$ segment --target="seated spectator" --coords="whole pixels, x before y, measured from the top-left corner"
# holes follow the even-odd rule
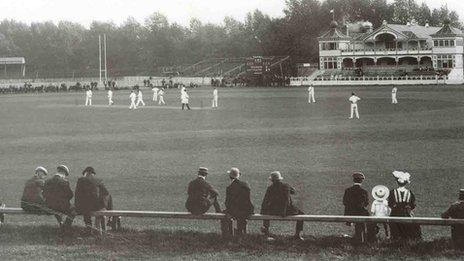
[[[372,193],[374,200],[371,207],[371,214],[372,216],[381,217],[387,217],[390,215],[391,209],[389,208],[387,199],[389,195],[389,191],[387,187],[382,185],[378,185],[373,188]],[[389,239],[390,235],[389,234],[389,228],[387,223],[382,223],[384,230],[386,238]],[[379,229],[376,224],[374,228],[375,229],[375,233],[373,234],[377,234],[379,230]]]
[[[296,193],[295,189],[288,184],[282,182],[283,178],[279,171],[275,171],[270,174],[269,180],[273,183],[268,187],[263,200],[261,207],[261,214],[266,215],[272,215],[285,217],[286,216],[295,215],[299,215],[304,214],[301,210],[294,206],[292,200],[291,195]],[[301,241],[305,240],[301,237],[301,233],[303,229],[303,221],[297,221],[296,224],[294,239]],[[269,235],[270,220],[264,220],[261,230],[267,237],[267,241],[271,241],[275,239]]]
[[[75,212],[74,208],[69,201],[73,198],[73,193],[70,187],[69,181],[66,179],[69,175],[69,169],[65,165],[61,165],[57,167],[57,172],[54,176],[49,179],[45,181],[43,192],[43,194],[47,207],[52,211],[61,227],[63,224],[62,214],[66,216],[64,224],[65,227],[70,227],[72,223],[75,216]]]
[[[79,178],[76,185],[75,196],[75,205],[77,214],[82,214],[84,217],[84,222],[86,226],[88,234],[91,234],[92,230],[92,222],[90,214],[95,211],[104,210],[108,209],[110,197],[109,193],[105,186],[101,180],[95,177],[96,173],[93,167],[88,167],[84,169],[82,175],[84,176]],[[100,236],[102,233],[102,229],[105,229],[105,218],[102,216],[96,216],[95,219],[95,225]]]
[[[461,189],[459,193],[459,197],[457,202],[453,203],[442,215],[442,219],[443,218],[464,219],[464,189]],[[451,228],[451,232],[453,243],[457,248],[464,248],[464,225],[453,225]]]
[[[231,183],[226,189],[226,193],[225,208],[224,213],[237,221],[237,226],[236,235],[246,234],[247,219],[254,213],[254,207],[251,202],[250,195],[250,188],[247,182],[239,180],[241,174],[239,168],[232,168],[228,173]]]
[[[25,211],[29,213],[42,214],[48,214],[48,213],[45,201],[43,197],[43,190],[45,181],[44,179],[48,172],[44,167],[40,166],[35,169],[35,175],[25,183],[25,184],[21,200],[21,208]]]
[[[217,199],[219,193],[206,181],[206,177],[208,174],[208,169],[200,166],[198,173],[198,177],[189,183],[188,188],[188,198],[185,204],[187,210],[195,215],[200,215],[206,213],[213,204],[216,212],[219,213],[221,212],[220,206]]]
[[[346,189],[344,195],[343,200],[343,204],[345,207],[344,215],[349,216],[369,216],[369,211],[368,213],[367,206],[369,205],[368,194],[366,190],[361,187],[363,182],[365,178],[364,174],[360,172],[357,172],[352,175],[353,179],[354,185]],[[367,241],[367,229],[365,223],[355,223],[355,233],[353,239],[354,243],[362,243]],[[347,225],[351,226],[351,223],[347,223]]]

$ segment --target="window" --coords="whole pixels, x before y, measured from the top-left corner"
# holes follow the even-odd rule
[[[446,39],[448,40],[443,39],[441,40],[434,40],[434,47],[454,47],[456,44],[454,39]]]
[[[447,47],[449,46],[449,40],[444,40],[444,46]]]
[[[324,57],[326,58],[322,58],[324,66],[324,69],[337,69],[337,58],[333,57]]]
[[[438,40],[434,40],[434,46],[437,47],[438,47]]]
[[[454,40],[450,40],[450,46],[455,46],[455,44]]]
[[[453,68],[455,63],[454,60],[454,56],[452,55],[438,55],[437,58],[437,67],[440,68]]]
[[[336,42],[325,42],[323,43],[322,44],[322,50],[337,50],[338,48],[338,43]]]

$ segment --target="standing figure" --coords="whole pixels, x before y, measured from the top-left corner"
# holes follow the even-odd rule
[[[220,213],[221,211],[219,203],[217,199],[218,195],[219,195],[216,189],[215,189],[206,181],[206,177],[208,174],[208,169],[204,167],[200,167],[197,174],[197,178],[191,181],[188,186],[188,196],[187,200],[185,204],[186,209],[191,213],[195,215],[199,215],[203,214],[207,212],[211,206],[214,206],[216,212]]]
[[[312,82],[308,88],[308,103],[312,103],[311,102],[315,103],[314,91],[314,87]]]
[[[354,185],[346,189],[344,194],[343,201],[343,205],[345,206],[344,215],[349,216],[369,216],[369,213],[367,209],[368,205],[369,205],[368,194],[366,190],[362,188],[362,183],[365,178],[364,174],[360,172],[357,172],[352,174],[353,181]],[[353,243],[357,244],[361,243],[366,242],[367,238],[367,228],[365,223],[355,223],[355,233],[353,239]],[[347,225],[351,226],[351,223],[347,223]]]
[[[229,177],[231,181],[230,185],[226,188],[226,193],[225,208],[224,213],[237,221],[236,235],[246,234],[247,219],[254,213],[254,207],[251,202],[250,195],[250,190],[249,184],[239,179],[241,175],[239,168],[232,168],[228,173]]]
[[[361,100],[358,96],[357,97],[353,91],[351,98],[350,96],[349,100],[351,104],[350,112],[350,116],[349,119],[353,119],[353,114],[355,114],[357,119],[359,119],[359,115],[357,103],[360,99]]]
[[[464,189],[460,189],[459,193],[459,197],[458,201],[454,203],[442,214],[442,218],[464,219]],[[453,243],[457,248],[464,248],[464,225],[453,225],[451,228],[451,232]]]
[[[397,98],[397,87],[393,87],[392,90],[392,104],[396,104],[398,103]]]
[[[215,87],[213,91],[212,107],[213,108],[217,108],[218,106],[218,91],[216,87]]]
[[[61,165],[57,167],[57,172],[54,176],[49,179],[45,181],[43,192],[43,194],[47,207],[52,211],[56,218],[60,226],[63,224],[62,215],[65,215],[66,217],[64,224],[66,227],[70,227],[72,223],[75,216],[75,212],[74,208],[69,201],[73,198],[73,192],[70,187],[69,181],[66,179],[69,175],[69,170],[65,165]]]
[[[92,104],[92,96],[93,94],[91,89],[89,87],[86,92],[86,97],[85,106],[91,106]]]
[[[398,185],[398,188],[390,191],[390,194],[388,198],[388,203],[391,210],[391,217],[414,217],[413,211],[416,207],[415,200],[415,196],[411,191],[406,188],[406,185],[410,183],[410,174],[406,172],[396,171],[392,173],[396,180]],[[421,238],[421,233],[420,226],[415,224],[397,223],[390,223],[390,228],[392,239],[397,240],[417,240]]]
[[[166,88],[161,88],[158,93],[158,98],[159,100],[158,105],[165,105],[164,96],[165,92],[164,89]]]
[[[29,213],[42,214],[47,214],[46,208],[46,203],[43,196],[43,190],[45,182],[45,178],[48,174],[48,172],[43,166],[38,166],[35,170],[35,175],[25,183],[25,184],[21,200],[21,208],[25,211]]]
[[[130,106],[129,109],[137,109],[136,101],[137,97],[137,96],[134,91],[135,90],[132,90],[130,96],[129,96],[131,104],[130,102]]]
[[[371,214],[372,216],[381,217],[386,217],[390,216],[391,209],[390,209],[388,205],[388,201],[389,191],[387,187],[382,185],[376,185],[372,190],[372,195],[374,199],[372,203],[371,210]],[[388,224],[384,223],[382,223],[385,233],[385,235],[387,239],[390,237]],[[376,227],[375,231],[378,231],[378,227]]]
[[[282,182],[283,178],[279,171],[273,171],[270,175],[269,179],[272,183],[267,189],[262,203],[261,210],[261,214],[266,215],[272,215],[286,217],[284,216],[298,215],[305,214],[294,205],[292,200],[291,195],[296,193],[295,189],[288,184]],[[294,239],[301,241],[304,240],[301,236],[301,233],[303,229],[303,221],[297,221],[295,229]],[[267,237],[267,241],[271,241],[275,239],[270,236],[269,230],[270,224],[270,220],[264,220],[261,230]]]
[[[90,214],[95,211],[104,210],[108,209],[109,197],[109,193],[102,181],[94,176],[96,175],[95,171],[92,167],[88,167],[82,172],[83,177],[79,178],[76,185],[75,196],[75,205],[77,214],[82,214],[84,218],[84,222],[86,226],[88,234],[91,234],[92,230],[92,222]],[[105,231],[105,218],[102,216],[95,216],[95,224],[98,234],[101,235],[102,233],[102,227]]]
[[[140,104],[143,106],[145,106],[145,104],[143,100],[143,95],[140,89],[139,91],[138,89],[137,100],[136,106],[140,106]]]
[[[108,100],[108,104],[109,106],[113,105],[113,91],[111,87],[108,91],[107,96]]]
[[[184,110],[184,106],[186,106],[188,110],[190,110],[189,103],[189,96],[185,88],[181,90],[181,96],[182,110]]]
[[[158,94],[159,88],[157,88],[156,86],[152,88],[153,94],[153,101],[156,102],[158,101]]]

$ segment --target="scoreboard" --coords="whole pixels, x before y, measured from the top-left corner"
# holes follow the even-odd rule
[[[252,57],[247,59],[246,66],[248,74],[249,73],[255,75],[262,75],[265,73],[270,71],[271,59],[271,58],[264,57],[260,56],[254,56]]]

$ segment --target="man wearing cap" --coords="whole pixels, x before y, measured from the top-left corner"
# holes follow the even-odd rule
[[[315,103],[314,92],[314,87],[312,82],[308,88],[308,103],[312,103],[311,102]]]
[[[346,189],[344,195],[343,200],[343,204],[345,208],[344,214],[348,216],[369,216],[369,213],[367,209],[368,205],[369,205],[368,192],[364,189],[361,186],[365,178],[364,174],[360,172],[355,172],[357,173],[352,174],[354,185]],[[355,234],[353,238],[355,243],[364,243],[367,239],[366,223],[355,223]],[[351,222],[347,224],[351,226]]]
[[[197,174],[197,178],[191,181],[188,186],[188,198],[185,204],[186,209],[190,212],[195,215],[200,215],[206,213],[213,204],[216,212],[219,213],[221,212],[220,206],[217,200],[218,192],[206,181],[206,177],[208,174],[208,169],[204,167],[200,167]]]
[[[91,167],[86,167],[82,174],[84,176],[79,178],[76,185],[75,196],[75,205],[77,214],[82,214],[84,217],[84,222],[89,233],[91,233],[92,222],[90,214],[91,212],[108,209],[108,207],[110,196],[108,191],[102,181],[94,176],[96,175],[95,170]],[[103,216],[95,217],[95,224],[99,234],[101,235],[102,231],[101,232],[102,227],[105,228],[105,219]]]
[[[269,179],[272,183],[267,189],[261,207],[261,214],[266,215],[282,216],[283,217],[293,215],[300,215],[304,213],[293,204],[292,200],[291,195],[296,193],[295,189],[288,184],[282,182],[283,177],[279,171],[273,171],[270,175]],[[267,237],[268,242],[274,239],[269,234],[270,221],[268,220],[264,220],[261,230]],[[303,221],[297,221],[296,225],[294,238],[301,241],[304,240],[300,235],[303,229]]]
[[[454,203],[442,214],[442,218],[464,219],[464,189],[460,189],[458,201]],[[451,233],[453,242],[456,247],[460,248],[464,248],[464,225],[453,225],[451,228]]]
[[[226,192],[225,208],[224,213],[225,213],[237,221],[237,235],[246,234],[246,230],[247,220],[254,212],[254,207],[251,202],[250,195],[250,188],[247,182],[239,180],[241,174],[239,168],[231,168],[231,170],[227,172],[232,183],[227,187]]]
[[[64,225],[68,227],[71,226],[75,215],[75,211],[70,202],[73,197],[73,193],[70,187],[69,181],[66,179],[69,174],[69,169],[65,165],[61,165],[57,167],[57,172],[54,176],[49,179],[45,181],[43,193],[44,198],[48,208],[52,210],[59,224],[62,225],[63,223],[62,218],[62,214],[66,215],[66,219]]]
[[[40,166],[35,169],[35,175],[25,183],[25,185],[22,196],[21,201],[21,208],[28,213],[43,214],[49,213],[46,210],[46,205],[45,201],[43,197],[43,189],[45,181],[44,179],[48,172],[44,167]]]

